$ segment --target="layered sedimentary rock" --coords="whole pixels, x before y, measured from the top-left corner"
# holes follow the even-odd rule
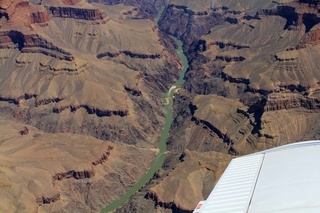
[[[38,23],[44,23],[50,20],[50,15],[49,15],[44,7],[39,5],[35,5],[26,0],[16,0],[12,1],[2,1],[1,4],[0,14],[0,18],[4,19],[10,23],[14,23],[14,25],[17,25],[23,27],[30,27],[32,23],[33,24]]]
[[[157,138],[152,139],[147,135],[158,131],[156,125],[162,123],[164,114],[161,108],[161,95],[178,74],[179,59],[166,50],[159,38],[158,31],[154,26],[153,22],[148,20],[129,20],[124,21],[117,18],[111,20],[107,13],[122,15],[123,8],[130,10],[132,6],[117,7],[101,5],[101,9],[84,2],[78,7],[79,2],[68,3],[60,1],[55,4],[51,1],[43,1],[35,5],[26,1],[4,2],[2,4],[6,15],[2,19],[4,24],[1,30],[0,43],[3,72],[1,82],[1,89],[2,111],[6,117],[14,113],[20,116],[13,116],[24,122],[29,122],[43,130],[54,132],[65,131],[66,122],[70,124],[67,131],[89,134],[104,139],[109,139],[113,136],[118,141],[132,144],[136,144],[140,142],[154,146]],[[30,22],[24,27],[12,20],[20,18],[16,12],[9,12],[13,9],[25,11],[25,14],[31,14],[39,8],[45,11],[49,18],[45,23]],[[113,120],[100,119],[113,116],[120,117],[116,119],[120,126],[115,126]],[[76,118],[88,115],[87,120]],[[148,126],[149,116],[153,118]],[[145,133],[146,125],[149,130]],[[139,125],[128,124],[132,122]],[[47,118],[45,123],[43,117]]]
[[[30,139],[27,144],[38,144],[46,139],[46,134],[37,130],[30,130],[32,126],[51,133],[74,133],[92,136],[113,142],[105,142],[87,137],[89,141],[94,140],[101,150],[94,151],[95,158],[89,154],[79,167],[73,167],[79,159],[79,152],[69,161],[73,164],[55,167],[45,160],[47,167],[43,172],[57,188],[48,192],[34,183],[30,184],[27,200],[18,205],[6,196],[2,199],[12,208],[23,211],[28,202],[45,211],[77,208],[78,212],[96,211],[118,198],[146,171],[155,153],[151,151],[155,146],[165,117],[160,96],[178,76],[178,68],[182,66],[174,51],[175,45],[170,35],[182,39],[190,67],[187,72],[183,88],[178,89],[174,99],[174,119],[168,140],[168,158],[163,167],[145,187],[117,212],[153,212],[191,211],[199,200],[205,199],[229,160],[233,157],[296,141],[319,138],[319,51],[319,7],[317,1],[281,0],[273,1],[239,0],[169,1],[153,1],[135,0],[89,1],[16,0],[1,2],[0,18],[1,22],[0,37],[0,116],[23,123],[14,134],[19,141],[23,136]],[[141,155],[147,159],[141,170],[122,162],[121,158],[126,158],[130,152],[137,152],[128,158],[141,166]],[[153,22],[158,8],[166,6],[157,28]],[[111,162],[124,169],[112,172],[104,170]],[[58,141],[70,134],[58,134],[53,141]],[[50,148],[59,150],[59,142],[50,144]],[[121,183],[115,192],[109,185]],[[39,166],[44,169],[41,159],[35,159]],[[186,189],[191,186],[190,196],[186,198]],[[62,155],[69,156],[69,149],[65,149]],[[25,185],[31,179],[25,181],[13,179]],[[100,188],[108,192],[99,195]],[[34,135],[33,131],[39,131],[40,136]],[[87,150],[87,146],[84,142],[82,149]],[[26,150],[26,160],[30,154]],[[28,177],[35,178],[31,172]],[[80,140],[76,134],[74,140]],[[11,168],[8,162],[5,168]]]
[[[318,38],[319,24],[318,3],[314,1],[297,1],[289,0],[267,1],[225,1],[202,1],[198,5],[193,1],[181,1],[177,0],[171,2],[165,10],[161,19],[159,28],[169,34],[178,37],[185,42],[184,49],[190,65],[185,77],[186,81],[183,87],[175,94],[174,105],[174,121],[172,125],[170,136],[167,141],[168,148],[172,155],[179,156],[186,149],[203,156],[213,151],[223,153],[227,156],[238,156],[281,145],[302,140],[319,139],[319,68],[319,42]],[[185,197],[185,193],[181,193],[183,181],[190,181],[186,186],[193,189],[192,181],[196,182],[198,177],[189,178],[195,173],[186,169],[185,162],[179,162],[170,157],[167,162],[154,178],[153,183],[146,187],[144,193],[144,198],[136,196],[117,212],[123,212],[130,207],[137,206],[142,209],[138,204],[146,201],[145,209],[150,210],[150,199],[157,207],[156,211],[169,212],[191,212],[196,206],[188,205],[194,202]],[[207,197],[195,198],[195,190],[191,190],[191,196],[198,201]],[[172,170],[167,177],[166,164]],[[199,179],[204,180],[208,177],[215,178],[204,175]],[[206,189],[212,190],[213,185]],[[184,178],[179,178],[182,173]],[[174,19],[175,25],[171,24]],[[212,157],[209,161],[214,161]]]
[[[232,158],[230,155],[212,151],[203,153],[186,149],[184,152],[178,154],[173,152],[168,153],[167,159],[162,168],[146,186],[144,189],[134,195],[130,200],[130,201],[120,207],[120,208],[115,211],[121,213],[132,211],[139,212],[191,212],[200,200],[206,199],[226,167]]]
[[[114,201],[117,197],[117,194],[121,194],[128,190],[147,170],[149,164],[155,156],[156,152],[146,149],[141,149],[125,145],[117,145],[109,141],[98,140],[92,137],[67,133],[63,134],[47,134],[31,126],[18,124],[8,120],[0,119],[1,142],[0,151],[1,166],[0,170],[1,174],[0,183],[0,195],[1,199],[0,206],[1,211],[8,212],[52,212],[56,211],[65,212],[75,211],[80,212],[98,212],[101,208],[105,207],[105,203]],[[27,134],[20,134],[20,130],[28,130]]]
[[[236,6],[230,4],[226,2],[216,2],[213,12],[221,14],[223,19],[231,13],[237,16],[238,22],[231,23],[225,19],[224,23],[210,29],[210,33],[204,35],[195,42],[194,49],[184,49],[189,52],[188,57],[192,60],[191,67],[186,76],[187,81],[184,87],[187,91],[181,90],[181,95],[176,97],[186,99],[184,106],[189,102],[189,107],[177,107],[176,128],[180,129],[181,125],[186,126],[182,131],[184,136],[183,147],[195,150],[204,150],[202,146],[187,145],[195,142],[206,141],[209,146],[215,145],[207,150],[222,151],[237,155],[244,154],[282,144],[310,138],[316,132],[314,128],[312,132],[308,123],[316,122],[314,118],[318,116],[318,88],[319,75],[317,71],[318,63],[318,56],[317,34],[318,28],[317,9],[308,4],[300,4],[296,2],[267,2],[263,4],[255,3],[249,7],[243,2]],[[288,119],[286,127],[281,127],[282,131],[295,132],[291,129],[296,125],[297,134],[283,134],[278,130],[280,121],[274,112],[280,113]],[[182,146],[175,143],[178,139],[173,134],[168,146],[176,150]],[[201,134],[197,128],[200,124],[212,137]],[[301,125],[296,122],[297,116],[288,117],[294,112],[301,120]],[[314,116],[309,116],[311,112]]]
[[[162,171],[167,174],[165,175],[161,173],[158,174],[164,177],[160,183],[150,188],[145,197],[154,201],[157,206],[163,209],[171,209],[175,212],[179,212],[188,211],[198,204],[197,200],[203,200],[208,196],[211,191],[210,190],[218,180],[227,164],[231,161],[231,157],[222,153],[210,152],[203,153],[195,152],[191,152],[187,149],[179,158],[180,163],[172,171]]]
[[[136,19],[143,19],[147,18],[153,20],[156,18],[158,9],[165,6],[167,1],[163,0],[157,0],[153,1],[145,0],[88,0],[88,2],[93,3],[93,2],[98,3],[103,3],[107,5],[120,5],[122,4],[128,6],[134,6],[134,9],[128,10],[123,12],[121,16],[122,17],[130,17]]]
[[[211,13],[210,5],[209,1],[202,1],[199,5],[195,4],[191,4],[191,8],[189,8],[187,2],[180,4],[176,1],[172,1],[165,10],[160,20],[159,24],[159,28],[167,33],[176,37],[183,40],[185,44],[185,46],[189,46],[202,35],[208,33],[212,27],[223,22],[220,14],[215,13]],[[171,23],[177,23],[175,24],[169,24]],[[177,4],[173,3],[177,2]]]
[[[0,209],[7,212],[22,212],[27,209],[33,211],[60,211],[97,212],[120,197],[143,176],[156,156],[156,147],[165,115],[162,105],[162,92],[166,91],[178,77],[179,59],[172,50],[167,50],[166,45],[172,45],[172,40],[160,33],[151,20],[141,19],[121,18],[126,11],[136,11],[135,6],[93,4],[83,1],[26,1],[0,1],[0,23],[0,117],[20,124],[15,137],[16,145],[11,140],[8,145],[22,147],[12,151],[15,158],[8,157],[6,142],[0,145],[0,159],[7,159],[3,163],[6,181],[8,186],[1,195]],[[19,168],[22,163],[20,174],[11,169],[12,165]],[[26,194],[21,202],[16,202],[20,194]],[[109,145],[115,147],[109,150]],[[24,190],[18,192],[18,187]],[[121,158],[129,160],[124,162]],[[52,150],[50,155],[47,150]]]
[[[99,9],[87,9],[68,7],[62,7],[48,6],[47,9],[49,12],[53,17],[64,18],[84,19],[85,20],[101,20],[105,18],[107,14],[103,14]]]

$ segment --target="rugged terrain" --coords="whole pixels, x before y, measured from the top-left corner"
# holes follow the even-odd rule
[[[105,207],[105,204],[112,201],[127,190],[131,186],[145,173],[156,154],[156,149],[153,152],[148,149],[137,148],[130,145],[116,145],[112,142],[99,140],[92,137],[67,133],[45,133],[31,126],[19,124],[0,118],[0,138],[1,142],[0,151],[1,166],[0,169],[1,174],[0,181],[0,198],[1,196],[0,208],[2,212],[96,212]]]
[[[157,138],[149,136],[160,132],[158,127],[163,121],[164,114],[162,108],[161,93],[165,91],[178,75],[179,62],[174,54],[168,52],[160,38],[152,20],[127,18],[125,14],[138,9],[131,6],[118,5],[114,6],[101,5],[97,6],[83,2],[77,2],[54,4],[50,1],[42,1],[40,6],[26,1],[3,1],[2,6],[0,49],[1,61],[1,113],[5,116],[10,116],[48,132],[71,132],[91,135],[100,139],[113,140],[130,144],[154,147]],[[77,5],[68,5],[72,3]]]
[[[319,139],[320,128],[319,123],[319,84],[320,80],[319,45],[319,7],[317,1],[292,1],[288,0],[270,1],[204,1],[200,3],[191,0],[187,1],[174,0],[169,3],[160,20],[159,28],[167,34],[175,36],[184,41],[184,51],[188,58],[190,66],[185,77],[186,81],[183,87],[175,94],[174,107],[175,116],[167,146],[172,156],[168,158],[169,169],[164,165],[162,169],[141,195],[137,195],[118,212],[124,212],[128,209],[138,206],[141,212],[155,205],[155,212],[191,212],[200,199],[206,199],[207,193],[198,189],[204,188],[210,191],[214,185],[216,180],[213,174],[223,170],[224,163],[229,161],[231,157],[250,153],[284,144],[305,140]],[[206,162],[215,163],[217,156],[224,156],[224,160],[212,167],[206,167],[210,172],[203,172],[202,161],[194,156],[208,156],[210,152],[212,156]],[[189,160],[179,161],[182,152]],[[206,186],[200,180],[210,180]],[[139,203],[147,203],[146,207],[142,207]],[[198,179],[196,172],[203,175]]]
[[[20,212],[29,209],[35,212],[96,212],[117,199],[145,173],[157,152],[157,143],[165,117],[161,96],[177,78],[181,63],[175,52],[173,36],[184,41],[183,49],[190,65],[185,77],[186,81],[182,88],[177,89],[174,100],[174,119],[167,142],[168,149],[166,162],[149,183],[120,208],[116,212],[191,212],[199,201],[206,198],[230,160],[234,157],[292,142],[311,139],[319,139],[319,101],[320,64],[319,57],[320,21],[318,1],[306,0],[201,0],[154,0],[62,0],[58,1],[44,0],[16,0],[0,2],[0,108],[1,142],[0,151],[1,165],[0,208]],[[165,6],[157,28],[154,23],[158,10]]]
[[[152,16],[145,17],[140,15],[143,11],[138,6],[119,4],[113,5],[90,3],[83,1],[44,1],[17,0],[0,2],[0,116],[2,120],[0,156],[3,161],[1,169],[3,181],[1,185],[1,212],[71,212],[97,212],[121,196],[144,175],[157,154],[157,142],[166,116],[163,108],[162,95],[178,77],[180,62],[174,51],[173,40],[160,32],[155,26]],[[24,125],[28,131],[23,133]],[[115,148],[108,150],[109,145]]]
[[[318,94],[319,86],[318,40],[319,22],[317,6],[310,4],[284,1],[264,3],[259,7],[259,1],[250,5],[241,1],[236,6],[227,2],[216,3],[212,13],[220,14],[224,22],[213,27],[189,46],[185,47],[192,66],[186,76],[187,81],[178,97],[185,102],[184,97],[189,99],[189,105],[183,104],[184,108],[176,106],[177,115],[176,119],[177,123],[173,130],[180,129],[182,134],[174,134],[169,141],[169,147],[174,150],[180,149],[178,144],[183,144],[184,148],[201,151],[213,150],[236,155],[241,155],[283,144],[301,140],[316,138],[318,133],[317,125],[319,104],[319,98]],[[180,143],[175,139],[177,135],[185,136]],[[178,115],[186,111],[188,116]]]

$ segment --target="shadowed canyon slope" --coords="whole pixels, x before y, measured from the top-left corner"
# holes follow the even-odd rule
[[[1,177],[0,182],[1,210],[20,212],[29,209],[35,212],[97,212],[120,197],[145,174],[157,153],[157,144],[165,119],[162,95],[178,78],[182,64],[175,51],[176,44],[170,35],[184,42],[183,50],[189,62],[184,85],[176,90],[173,107],[174,119],[167,142],[167,158],[161,170],[156,173],[151,181],[115,212],[191,212],[199,201],[206,198],[230,160],[234,157],[292,142],[310,139],[318,139],[320,134],[319,111],[320,53],[319,49],[320,31],[320,6],[317,1],[305,0],[174,0],[170,1],[160,0],[151,1],[143,0],[29,0],[4,1],[0,3],[0,139]],[[153,22],[160,8],[164,9],[157,28]],[[19,202],[15,202],[21,194],[25,195]]]
[[[156,158],[158,138],[165,119],[165,113],[161,96],[179,76],[180,61],[175,53],[172,39],[160,33],[153,21],[139,16],[140,10],[136,6],[95,4],[84,1],[36,1],[17,0],[0,2],[0,116],[2,120],[0,156],[2,177],[0,190],[1,200],[0,209],[7,212],[71,212],[98,212],[107,205],[116,200],[138,181],[146,173],[152,161]]]
[[[24,126],[4,119],[0,119],[1,144],[0,149],[0,157],[1,161],[0,194],[1,199],[0,206],[1,211],[8,212],[96,212],[105,207],[105,203],[110,202],[117,198],[117,195],[123,193],[137,181],[141,178],[156,155],[156,151],[153,152],[147,149],[136,148],[129,145],[116,145],[108,141],[99,140],[92,137],[67,133],[51,134],[45,133],[31,126]]]
[[[19,120],[33,125],[47,132],[74,132],[84,134],[88,134],[101,139],[110,139],[130,144],[137,144],[155,147],[156,138],[150,136],[159,133],[158,125],[162,123],[164,115],[161,105],[161,92],[165,91],[178,75],[179,62],[176,56],[169,52],[159,36],[159,32],[151,20],[127,18],[125,14],[130,13],[133,17],[137,7],[120,5],[113,6],[103,5],[94,5],[81,1],[60,2],[42,1],[40,6],[27,1],[2,1],[0,38],[1,72],[0,104],[1,112],[5,116],[13,116]]]
[[[231,157],[250,153],[280,145],[303,140],[319,139],[320,128],[319,123],[319,84],[320,80],[319,45],[319,6],[316,1],[294,1],[289,0],[267,1],[230,1],[226,0],[204,1],[187,1],[173,0],[165,9],[158,27],[168,34],[184,40],[184,49],[190,65],[185,77],[186,81],[183,87],[175,94],[174,107],[174,120],[167,143],[169,151],[174,157],[168,157],[167,163],[140,196],[136,196],[117,212],[123,212],[136,206],[141,212],[145,209],[149,210],[156,206],[155,212],[191,212],[199,201],[207,196],[201,189],[211,190],[215,183],[215,174],[224,169],[217,165],[209,172],[204,172],[201,161],[192,153],[213,154],[208,162],[214,163],[218,153],[230,157],[225,159],[226,163]],[[182,152],[189,160],[179,161]],[[200,180],[210,180],[205,187]],[[198,168],[194,167],[192,161],[198,162]],[[138,204],[146,202],[146,208]],[[188,193],[180,193],[187,188]],[[173,196],[171,191],[176,191]]]
[[[186,76],[187,81],[184,86],[185,91],[181,90],[180,99],[185,102],[184,97],[188,98],[189,103],[181,104],[185,107],[177,107],[176,128],[182,131],[181,135],[185,135],[183,142],[178,143],[175,137],[180,134],[173,135],[169,141],[171,149],[179,149],[180,144],[185,148],[201,151],[214,150],[236,155],[245,154],[283,144],[306,139],[312,139],[318,136],[318,129],[317,125],[319,104],[319,65],[318,36],[319,26],[318,10],[316,5],[292,1],[266,2],[253,1],[250,5],[241,1],[237,4],[228,4],[228,1],[217,1],[212,11],[223,23],[219,23],[198,38],[192,40],[191,46],[184,46],[192,65]],[[178,115],[184,112],[189,116]]]

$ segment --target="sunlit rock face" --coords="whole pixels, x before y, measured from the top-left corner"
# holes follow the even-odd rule
[[[149,211],[151,203],[157,206],[156,212],[177,212],[192,211],[195,207],[187,207],[193,199],[198,201],[202,199],[197,190],[191,190],[188,198],[184,197],[185,193],[181,193],[183,183],[194,189],[192,184],[198,180],[194,170],[183,167],[187,162],[177,160],[186,149],[196,153],[210,153],[214,151],[230,156],[238,156],[277,146],[302,140],[319,139],[319,82],[320,78],[318,70],[320,66],[319,56],[319,7],[317,1],[280,0],[276,1],[230,1],[226,0],[204,1],[186,1],[174,0],[167,6],[160,21],[159,28],[168,34],[178,37],[184,41],[184,50],[189,60],[190,67],[185,76],[186,81],[183,87],[175,94],[174,111],[175,117],[167,143],[169,151],[177,158],[169,157],[167,163],[159,173],[157,178],[145,189],[145,198],[136,196],[118,212],[125,212],[129,207],[138,206],[142,209],[137,203],[145,202]],[[203,172],[200,180],[214,179],[211,174]],[[181,174],[186,175],[179,179]],[[217,166],[214,171],[219,171]],[[169,196],[166,192],[171,192]]]
[[[194,20],[199,16],[199,11],[208,11],[209,4],[203,5],[202,10],[192,5],[192,1],[181,3],[177,1],[170,6],[171,14],[179,12],[185,14],[186,19],[179,18],[185,22],[184,28],[167,28],[165,20],[170,20],[170,13],[162,20],[164,29],[169,33],[178,35],[190,44],[185,46],[185,50],[190,61],[190,68],[186,75],[186,82],[182,91],[177,96],[177,102],[184,103],[175,106],[176,112],[176,122],[173,132],[181,134],[172,134],[168,142],[169,147],[173,150],[180,150],[186,148],[193,150],[206,151],[214,150],[235,155],[241,155],[283,144],[318,137],[319,98],[318,93],[319,72],[318,35],[319,28],[318,5],[314,2],[282,1],[255,1],[249,2],[239,1],[235,4],[228,1],[214,1],[214,8],[200,16],[216,17],[214,25],[200,36],[193,37],[190,42],[190,30],[200,26]]]
[[[79,212],[96,212],[105,207],[106,203],[112,202],[117,199],[118,195],[123,193],[137,181],[141,178],[141,174],[144,174],[148,168],[148,164],[152,161],[157,153],[146,149],[137,148],[126,145],[117,145],[109,141],[104,141],[88,136],[66,133],[45,133],[31,126],[19,124],[4,119],[0,119],[1,133],[0,159],[1,159],[0,197],[1,197],[0,207],[2,211],[13,212],[23,212],[27,211],[38,212],[69,212],[75,210]]]
[[[191,211],[199,200],[206,198],[231,158],[292,142],[319,138],[319,45],[320,33],[317,1],[272,0],[204,0],[200,2],[193,0],[154,1],[138,0],[113,0],[95,1],[73,0],[22,0],[8,1],[0,2],[0,115],[2,128],[0,154],[2,160],[1,199],[1,209],[20,212],[25,210],[67,212],[74,210],[78,212],[97,212],[121,196],[144,175],[157,153],[157,144],[165,118],[162,96],[177,78],[182,64],[175,52],[176,45],[171,36],[181,39],[190,65],[185,77],[185,84],[176,90],[173,107],[174,119],[167,142],[169,156],[162,168],[144,188],[120,208],[116,212],[182,212]],[[165,7],[158,26],[153,23],[160,7]],[[26,196],[21,201],[15,202],[22,192]],[[187,187],[192,188],[186,199]]]
[[[172,39],[160,32],[152,20],[139,16],[140,9],[131,5],[110,5],[91,3],[84,1],[31,1],[17,0],[0,2],[0,117],[3,131],[0,148],[0,157],[3,161],[1,171],[5,187],[1,193],[0,209],[8,212],[43,211],[56,211],[97,212],[120,197],[144,175],[157,155],[157,144],[161,129],[165,120],[165,113],[163,109],[162,95],[178,77],[181,64],[175,53]],[[25,195],[21,202],[16,202],[21,194]],[[11,136],[6,135],[6,131],[10,132]]]
[[[1,113],[6,117],[14,117],[23,122],[27,122],[47,132],[72,132],[91,135],[98,138],[131,144],[142,146],[156,147],[157,138],[152,136],[158,134],[164,119],[161,96],[177,77],[180,63],[173,51],[165,47],[165,38],[150,19],[135,19],[135,13],[140,11],[134,6],[94,4],[90,4],[84,1],[1,1],[1,27],[0,31],[1,81],[0,103]]]

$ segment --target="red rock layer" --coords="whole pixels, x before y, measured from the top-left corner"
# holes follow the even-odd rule
[[[7,20],[16,25],[21,24],[28,27],[32,24],[37,23],[44,23],[50,20],[50,16],[43,6],[39,5],[35,5],[27,1],[21,0],[17,0],[11,1],[5,0],[0,3],[1,10],[0,12],[1,16],[5,16]]]
[[[81,1],[79,0],[62,0],[63,3],[67,5],[75,5]]]
[[[59,7],[51,6],[46,8],[53,17],[66,18],[82,19],[87,20],[102,20],[107,16],[98,9],[86,9],[82,8],[66,7]]]
[[[61,59],[69,61],[73,61],[74,57],[68,52],[56,46],[52,43],[48,41],[40,36],[36,34],[25,34],[19,31],[13,30],[9,31],[6,31],[0,32],[0,49],[4,49],[19,48],[20,51],[26,53],[40,53],[51,56],[52,57]]]

